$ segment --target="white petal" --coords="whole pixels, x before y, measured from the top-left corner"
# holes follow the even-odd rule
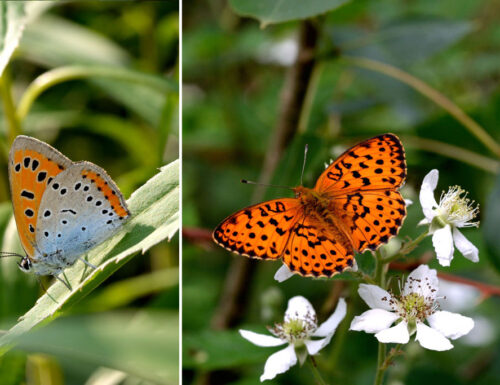
[[[454,251],[452,234],[450,226],[446,224],[446,226],[435,231],[432,237],[433,244],[439,263],[443,266],[450,266],[450,263],[453,257],[453,251]]]
[[[295,296],[289,300],[287,309],[285,313],[285,322],[291,319],[302,319],[302,320],[315,318],[316,313],[310,302],[306,298],[302,296]]]
[[[267,347],[278,346],[282,345],[286,343],[286,341],[272,336],[266,335],[261,334],[246,330],[238,330],[241,336],[254,344],[258,346]]]
[[[359,287],[358,292],[361,297],[367,304],[370,308],[374,309],[378,308],[390,311],[393,310],[389,303],[392,296],[385,290],[375,285],[367,284],[360,284]]]
[[[471,331],[474,326],[474,322],[472,318],[466,317],[456,313],[452,313],[447,311],[437,311],[427,318],[430,326],[445,336],[452,339],[456,339],[462,336],[467,334]]]
[[[370,333],[376,333],[389,328],[400,316],[395,313],[389,312],[385,310],[379,309],[373,309],[365,312],[360,315],[355,317],[351,323],[350,330],[363,331]]]
[[[429,172],[424,178],[420,191],[419,198],[422,208],[424,214],[427,219],[431,219],[435,216],[434,209],[438,207],[438,205],[434,197],[434,191],[437,185],[439,174],[438,170],[434,169]]]
[[[405,203],[407,207],[413,204],[413,201],[410,199],[404,199]]]
[[[329,343],[333,335],[333,334],[330,335],[324,338],[317,340],[305,340],[304,342],[306,346],[307,350],[310,355],[314,355],[316,354]]]
[[[359,268],[358,269],[358,265],[355,259],[353,261],[353,265],[351,266],[349,270],[353,272],[357,272]]]
[[[439,286],[439,282],[437,276],[437,272],[435,269],[431,269],[426,265],[420,265],[419,267],[412,271],[406,280],[403,292],[405,296],[411,293],[417,293],[421,295],[426,299],[435,300],[437,295]]]
[[[294,275],[294,273],[290,271],[288,267],[287,266],[283,264],[276,272],[274,276],[274,279],[279,282],[282,282],[288,279]]]
[[[376,334],[375,335],[379,342],[384,343],[397,343],[404,344],[408,343],[409,339],[408,325],[407,325],[406,321],[401,321],[398,325],[381,331]]]
[[[453,237],[455,245],[462,255],[473,262],[478,262],[479,260],[477,247],[470,242],[455,226],[453,229]]]
[[[346,303],[343,297],[339,299],[337,306],[333,314],[324,322],[323,322],[313,334],[315,336],[324,337],[333,335],[338,325],[342,321],[346,314]]]
[[[424,324],[420,322],[418,322],[416,327],[417,331],[415,340],[419,342],[421,346],[427,349],[433,350],[440,351],[448,350],[453,348],[453,346],[448,339],[439,332]]]
[[[430,219],[425,218],[423,219],[417,224],[418,226],[423,225],[429,224],[433,221]]]
[[[275,353],[270,356],[265,363],[264,372],[260,378],[261,382],[272,379],[278,374],[286,372],[289,368],[296,364],[297,358],[293,344],[286,347],[286,348]]]

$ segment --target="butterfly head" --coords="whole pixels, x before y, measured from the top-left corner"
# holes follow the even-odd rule
[[[26,256],[21,259],[21,260],[18,264],[20,270],[26,273],[27,273],[31,272],[33,265],[30,258]]]

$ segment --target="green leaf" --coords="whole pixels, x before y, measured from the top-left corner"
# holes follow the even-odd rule
[[[183,366],[186,368],[197,368],[205,370],[214,370],[261,362],[264,363],[268,356],[284,347],[272,348],[263,348],[255,345],[244,339],[237,331],[213,331],[209,330],[197,334],[183,333]]]
[[[89,261],[98,268],[91,271],[84,263],[77,261],[74,266],[65,270],[65,274],[73,290],[69,290],[60,282],[55,282],[27,313],[4,335],[0,339],[0,345],[4,351],[8,349],[10,344],[15,343],[16,338],[42,322],[49,322],[58,316],[61,312],[80,300],[95,288],[140,251],[143,253],[154,245],[166,239],[170,239],[178,231],[179,211],[179,161],[175,161],[162,168],[160,172],[139,189],[133,193],[127,203],[132,214],[131,218],[116,235],[90,251],[87,256]]]
[[[351,54],[389,62],[401,66],[413,64],[414,62],[423,60],[451,46],[473,30],[471,22],[434,19],[418,19],[416,20],[398,20],[384,26],[372,33],[354,28],[333,28],[331,35],[333,43],[340,46],[341,51]]]
[[[0,76],[1,76],[11,57],[18,45],[26,25],[37,17],[41,13],[54,4],[54,2],[32,1],[2,1],[0,4]]]
[[[67,360],[116,369],[155,383],[166,384],[178,384],[178,348],[179,344],[178,327],[178,314],[163,311],[147,313],[113,313],[62,318],[47,326],[25,334],[19,339],[17,348],[31,352],[40,352],[56,356],[61,361]]]
[[[335,9],[349,2],[351,0],[311,0],[307,1],[301,0],[278,0],[274,1],[264,0],[231,0],[230,3],[234,11],[241,16],[248,16],[258,19],[263,27],[269,24],[284,22],[294,20],[311,18]]]

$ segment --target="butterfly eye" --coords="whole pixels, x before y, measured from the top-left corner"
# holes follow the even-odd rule
[[[32,266],[31,260],[27,257],[24,257],[18,264],[19,268],[24,272],[28,272],[31,270]]]

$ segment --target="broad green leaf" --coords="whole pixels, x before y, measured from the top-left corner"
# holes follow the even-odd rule
[[[55,3],[54,1],[0,1],[0,76],[1,76],[11,57],[18,45],[24,30],[27,24],[34,20],[37,16]]]
[[[332,42],[340,47],[342,51],[349,54],[368,57],[377,60],[387,61],[397,65],[410,65],[417,61],[423,60],[451,46],[473,30],[471,22],[434,19],[424,19],[408,20],[402,19],[388,24],[373,32],[369,32],[356,28],[349,27],[345,28],[333,28],[331,34]]]
[[[230,3],[236,13],[242,16],[247,16],[255,18],[259,20],[262,26],[270,24],[284,22],[294,20],[311,18],[335,9],[349,2],[351,0],[311,0],[307,1],[299,0],[278,0],[274,1],[264,0],[231,0]]]
[[[162,384],[178,384],[178,365],[179,333],[178,314],[163,311],[147,313],[110,313],[81,316],[73,316],[59,319],[51,324],[25,334],[20,339],[17,348],[30,352],[37,352],[49,354],[55,356],[62,361],[67,360],[116,369],[140,378]]]
[[[110,40],[89,29],[72,22],[53,15],[45,15],[28,27],[19,47],[23,56],[43,66],[51,68],[69,65],[104,65],[117,67],[121,70],[129,66],[131,59],[126,51]],[[165,91],[150,86],[150,82],[138,83],[133,83],[116,79],[109,79],[98,78],[89,80],[104,90],[114,99],[123,104],[154,126],[158,125],[166,96]],[[159,82],[164,81],[165,79],[157,77]],[[149,77],[154,78],[154,74]]]
[[[49,322],[58,316],[64,310],[80,300],[139,252],[143,253],[154,245],[166,239],[170,239],[178,231],[179,212],[179,162],[175,161],[162,168],[160,172],[139,189],[133,193],[127,203],[132,214],[131,218],[116,235],[90,251],[87,256],[89,261],[98,268],[93,271],[79,260],[71,268],[64,270],[73,290],[69,290],[60,282],[55,282],[27,313],[4,335],[0,339],[0,345],[5,350],[19,336],[42,322]]]
[[[209,330],[194,334],[188,333],[183,335],[183,366],[186,368],[199,368],[205,370],[213,370],[260,362],[264,363],[267,357],[274,352],[284,347],[272,348],[264,348],[256,346],[241,337],[237,331],[213,331]]]

